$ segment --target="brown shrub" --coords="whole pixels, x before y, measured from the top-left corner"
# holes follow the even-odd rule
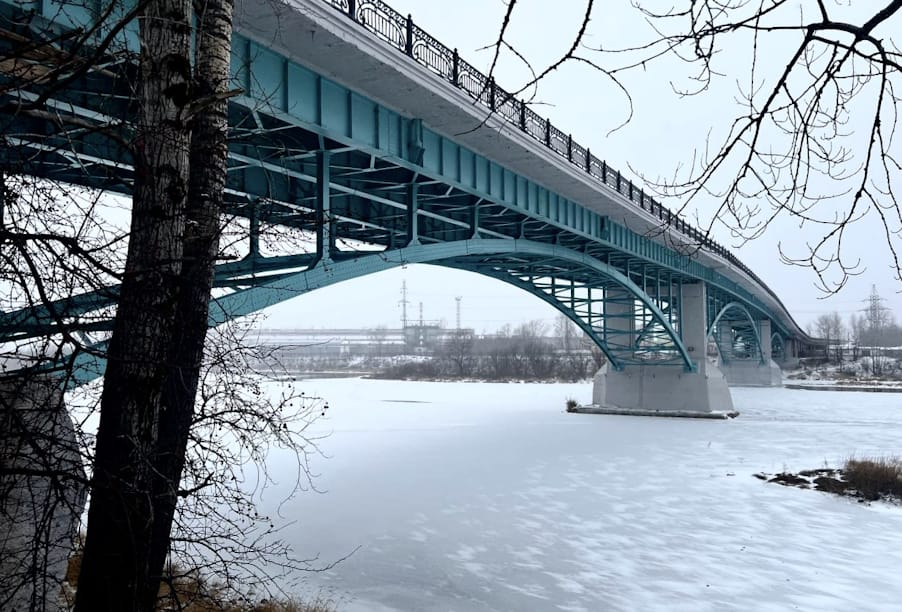
[[[882,458],[860,459],[848,459],[843,470],[846,482],[868,500],[875,500],[883,496],[893,496],[902,497],[902,461],[897,457],[886,457]]]

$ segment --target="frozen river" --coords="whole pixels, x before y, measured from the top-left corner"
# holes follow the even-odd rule
[[[837,465],[850,456],[902,454],[902,395],[811,392],[780,389],[734,389],[738,420],[721,421],[565,414],[565,399],[589,400],[590,384],[543,384],[426,383],[346,379],[304,381],[305,390],[329,399],[330,409],[314,428],[330,434],[320,445],[328,458],[313,458],[319,493],[305,492],[281,508],[281,515],[296,521],[284,534],[302,556],[318,555],[324,563],[358,550],[332,570],[307,577],[307,586],[338,599],[341,611],[556,610],[568,611],[707,610],[902,610],[902,508],[860,504],[823,493],[765,484],[751,474]]]

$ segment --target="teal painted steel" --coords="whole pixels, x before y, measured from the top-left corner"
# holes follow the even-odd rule
[[[782,335],[774,331],[771,336],[771,358],[780,363],[785,357],[785,343]]]
[[[681,364],[688,369],[694,368],[691,358],[681,340],[658,307],[642,289],[618,270],[589,256],[551,245],[524,240],[477,239],[411,247],[370,255],[328,265],[320,265],[309,270],[286,276],[270,283],[218,298],[211,305],[210,324],[214,325],[255,312],[310,291],[342,281],[408,264],[453,262],[453,267],[466,267],[460,258],[499,254],[539,255],[596,271],[627,291],[638,301],[648,308],[666,331],[672,344],[671,350],[677,353]],[[571,310],[549,300],[546,294],[529,289],[524,284],[520,286],[554,305],[585,329],[589,324]],[[613,360],[614,367],[619,367],[623,357],[616,354],[600,337],[593,328],[592,337]]]
[[[746,346],[751,344],[750,348],[757,353],[760,363],[765,364],[771,356],[765,356],[763,352],[759,327],[755,319],[744,305],[738,302],[729,302],[720,308],[707,330],[706,341],[714,340],[718,342],[717,326],[723,321],[731,324],[731,332],[735,329],[732,323],[733,319],[727,318],[728,313],[738,313],[744,322],[742,326],[735,326],[742,333],[750,333],[753,337],[753,342],[743,339]],[[722,356],[728,361],[733,351],[733,346],[723,347],[719,341],[718,345]],[[731,342],[735,334],[731,333]]]
[[[768,318],[782,334],[791,335],[758,297],[716,271],[566,198],[435,131],[418,118],[404,116],[309,69],[238,32],[233,40],[233,80],[245,92],[230,101],[229,213],[248,218],[257,232],[275,225],[315,237],[316,252],[291,252],[262,258],[256,231],[248,238],[246,259],[218,266],[216,287],[231,293],[215,298],[221,306],[211,325],[314,289],[337,275],[351,278],[418,258],[494,276],[537,295],[575,320],[605,350],[614,365],[655,358],[659,364],[692,366],[678,335],[681,315],[673,288],[701,280],[711,288],[712,304],[739,303],[751,321]],[[10,143],[27,152],[26,171],[60,181],[128,193],[131,168],[128,153],[111,138],[54,133],[53,124],[26,125]],[[93,329],[104,329],[103,310],[113,307],[116,289],[112,287],[38,308],[0,314],[0,339],[11,340],[53,333],[60,323],[88,328],[84,315],[101,313]],[[128,119],[129,65],[122,63],[106,75],[93,75],[50,100],[53,110],[95,124]],[[602,182],[624,196],[624,201],[664,216],[662,208],[601,163]],[[592,156],[570,138],[546,124],[548,143],[566,144],[568,160],[588,159],[586,169],[595,176]],[[622,299],[621,330],[608,330],[598,304]],[[90,17],[98,0],[91,0],[84,12],[74,11],[54,25],[62,28]],[[339,246],[339,241],[363,243],[382,252],[365,258]],[[57,13],[51,0],[27,3],[50,19]],[[624,298],[611,298],[609,288],[625,288]],[[0,0],[6,14],[22,5]],[[133,48],[135,31],[129,26],[125,36]],[[476,250],[460,253],[461,244]],[[20,117],[6,117],[15,127]],[[12,146],[3,155],[14,155]]]
[[[636,353],[633,346],[611,346],[602,335],[604,321],[552,295],[533,284],[498,272],[489,275],[518,287],[552,305],[574,322],[597,343],[614,369],[622,369],[625,365],[639,363],[647,365],[676,365],[693,372],[695,366],[675,329],[670,325],[666,316],[642,289],[619,271],[591,257],[552,245],[523,240],[475,239],[441,244],[421,245],[339,261],[321,260],[308,270],[278,277],[253,287],[216,298],[211,302],[209,323],[212,327],[323,287],[369,274],[415,263],[429,263],[462,269],[469,269],[486,274],[477,264],[480,257],[491,255],[539,256],[596,272],[598,277],[621,289],[651,312],[666,332],[669,344],[659,347],[659,353],[667,352],[674,354],[670,360],[656,358],[637,360],[630,358]],[[95,354],[80,354],[75,364],[72,383],[82,384],[102,375],[104,360]],[[97,351],[103,351],[103,343],[94,346]]]

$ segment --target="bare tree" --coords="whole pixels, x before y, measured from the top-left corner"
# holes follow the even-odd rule
[[[193,560],[219,563],[227,577],[245,562],[287,552],[285,548],[256,539],[271,533],[272,527],[257,529],[250,500],[222,479],[239,451],[261,460],[267,443],[286,445],[303,459],[310,450],[286,428],[300,413],[284,409],[294,398],[272,404],[259,398],[261,391],[236,368],[212,368],[210,378],[201,377],[213,265],[218,255],[225,167],[232,0],[142,0],[125,10],[121,2],[93,3],[95,22],[66,33],[31,22],[27,12],[11,26],[0,64],[12,80],[4,81],[3,163],[0,167],[0,250],[4,329],[17,341],[2,347],[4,369],[14,370],[2,386],[2,491],[49,492],[27,512],[68,506],[67,526],[60,530],[49,513],[31,522],[55,539],[33,532],[29,552],[35,560],[67,548],[82,508],[84,485],[91,483],[92,496],[76,607],[85,610],[153,609],[167,560],[194,550]],[[79,139],[87,135],[134,162],[135,173],[110,167],[108,183],[133,192],[130,228],[114,225],[103,209],[112,201],[94,192],[28,177],[57,155],[76,165]],[[44,103],[88,74],[112,80],[134,76],[136,118],[127,131],[122,129],[130,119],[86,119]],[[72,374],[73,358],[87,351],[108,359],[96,446],[90,432],[94,412],[89,409],[71,435],[57,431],[70,420],[58,396]],[[16,585],[3,579],[0,608],[44,609],[53,585],[34,590],[28,602],[12,598],[49,567],[45,562],[22,566]],[[35,401],[45,396],[44,414],[58,420],[36,422],[18,399],[25,388]],[[126,49],[122,33],[138,16],[141,54]],[[0,508],[4,525],[24,515],[6,494]],[[46,363],[65,363],[45,385],[53,392],[36,393]],[[53,129],[42,137],[16,129],[32,127],[28,120],[48,122]],[[78,0],[58,5],[60,15],[78,7]],[[194,413],[197,386],[204,388],[199,414]],[[305,568],[304,562],[282,561],[276,567]],[[89,481],[82,471],[84,462],[95,464]],[[234,444],[213,442],[226,432]],[[217,435],[201,435],[199,427],[213,428]],[[270,573],[260,565],[258,579]]]
[[[866,332],[866,322],[864,317],[852,313],[849,317],[848,327],[852,354],[852,360],[857,361],[860,355],[860,351]]]
[[[187,0],[155,0],[140,13],[141,67],[136,144],[132,147],[136,165],[131,236],[105,375],[86,540],[75,610],[121,609],[152,610],[156,605],[162,566],[169,552],[169,540],[189,438],[207,328],[209,301],[218,246],[227,154],[227,105],[232,26],[232,0],[205,0],[194,5]],[[192,18],[197,24],[192,68]]]
[[[837,311],[829,313],[820,315],[814,322],[812,326],[812,335],[825,339],[827,343],[827,358],[838,364],[843,362],[843,346],[847,337],[845,324]]]
[[[561,378],[575,381],[584,379],[590,374],[589,370],[590,364],[595,362],[589,349],[584,342],[584,338],[594,345],[572,320],[563,315],[559,315],[555,322],[555,334],[560,345],[560,354],[558,358],[558,373]]]
[[[783,262],[811,267],[822,290],[835,293],[863,268],[862,254],[846,241],[854,225],[870,217],[876,220],[886,260],[902,281],[898,244],[902,223],[899,201],[900,158],[896,136],[902,79],[902,60],[897,37],[902,28],[902,0],[886,0],[865,6],[812,0],[681,0],[665,5],[637,0],[631,3],[648,28],[635,30],[636,43],[620,48],[610,44],[588,45],[593,18],[606,19],[591,0],[584,0],[585,15],[572,34],[573,45],[546,66],[531,67],[533,76],[516,93],[522,93],[567,62],[595,67],[624,94],[632,116],[632,100],[626,77],[658,67],[668,75],[677,97],[702,97],[721,79],[737,83],[736,102],[730,116],[710,130],[707,144],[668,179],[645,179],[660,196],[680,198],[680,210],[713,210],[701,219],[710,234],[715,223],[724,223],[741,241],[759,237],[777,217],[789,217],[798,225],[811,228],[815,239],[781,246]],[[495,46],[495,65],[504,51],[527,62],[528,58],[507,42],[525,3],[510,0]],[[684,62],[690,70],[683,79],[673,70],[673,60]]]
[[[444,343],[441,349],[443,356],[454,366],[457,376],[465,377],[470,375],[474,363],[473,352],[475,340],[472,331],[468,330],[456,329]]]

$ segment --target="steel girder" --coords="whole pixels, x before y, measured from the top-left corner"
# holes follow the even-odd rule
[[[406,247],[317,265],[311,269],[283,276],[275,280],[217,298],[211,306],[211,326],[259,310],[321,287],[376,272],[414,263],[430,263],[469,270],[501,279],[525,289],[559,309],[590,335],[617,368],[634,363],[662,365],[679,365],[692,369],[692,361],[677,332],[651,296],[619,270],[590,256],[556,245],[521,239],[475,239]],[[609,332],[606,337],[606,320],[603,313],[591,307],[599,300],[577,294],[592,290],[615,288],[627,295],[634,313],[625,317],[653,317],[662,331],[646,338],[656,338],[655,342],[613,342],[608,339],[616,334]],[[539,283],[540,279],[555,279],[560,285],[550,290]],[[638,337],[639,330],[629,334]]]
[[[720,308],[709,325],[707,332],[707,341],[714,340],[717,344],[722,360],[726,363],[734,359],[749,359],[756,355],[761,363],[766,363],[770,356],[765,356],[762,347],[759,326],[747,308],[739,302],[730,302]]]
[[[229,214],[249,218],[261,228],[286,227],[313,233],[325,231],[332,244],[363,243],[390,249],[416,242],[425,244],[474,238],[521,238],[559,244],[588,253],[620,269],[630,278],[663,270],[677,277],[699,279],[724,290],[753,309],[762,309],[761,301],[740,286],[648,236],[640,235],[507,169],[410,118],[386,108],[246,38],[236,34],[234,80],[246,93],[230,102]],[[43,102],[46,114],[62,118],[60,124],[17,116],[6,117],[10,144],[2,153],[8,156],[23,151],[17,158],[24,171],[59,181],[129,194],[132,170],[128,142],[133,67],[125,60],[114,69],[90,74]],[[36,92],[23,91],[5,96],[14,106],[18,97],[34,99]],[[316,186],[325,168],[331,184],[327,193]],[[71,118],[76,128],[65,128],[67,118]],[[316,164],[328,156],[326,168]],[[118,126],[119,139],[109,136]]]
[[[785,358],[785,343],[782,335],[777,332],[773,332],[771,336],[771,358],[779,362]]]
[[[560,267],[549,267],[546,262],[523,257],[511,260],[502,256],[480,257],[468,257],[438,263],[492,277],[524,290],[550,304],[576,324],[602,350],[614,370],[620,370],[629,365],[662,365],[681,366],[688,371],[694,367],[675,328],[655,297],[644,292],[641,287],[616,270],[600,262],[579,271],[567,257],[557,260]]]
[[[701,280],[728,300],[740,302],[759,317],[768,315],[759,298],[712,269],[646,236],[639,234],[553,192],[409,118],[340,85],[239,34],[235,38],[234,78],[245,94],[229,101],[230,147],[227,196],[230,215],[248,220],[247,257],[218,267],[212,324],[283,300],[340,274],[352,279],[395,261],[406,261],[422,247],[434,263],[476,270],[519,286],[557,307],[590,334],[617,368],[630,363],[691,364],[678,335],[680,317],[678,291],[683,282]],[[58,122],[15,115],[2,116],[9,139],[0,154],[21,163],[22,171],[64,182],[129,194],[132,170],[128,146],[135,65],[126,57],[108,69],[88,74],[48,98],[41,109]],[[0,314],[0,340],[12,340],[51,334],[63,327],[107,331],[118,288],[112,287],[38,306]],[[294,243],[264,257],[260,243],[286,229],[308,237],[312,250]],[[456,253],[453,244],[490,245],[494,240],[506,246],[498,252]],[[5,94],[5,101],[34,100],[40,92],[21,91]],[[511,250],[511,243],[537,245],[526,251]],[[215,303],[241,307],[216,311]],[[441,245],[448,245],[450,255],[440,257]]]
[[[582,328],[605,354],[614,369],[629,365],[672,365],[691,370],[695,367],[679,335],[653,297],[620,271],[590,256],[555,245],[520,239],[474,239],[454,242],[412,246],[340,260],[323,259],[307,270],[272,277],[253,286],[214,298],[210,308],[209,326],[214,326],[263,309],[322,287],[376,272],[414,263],[428,263],[472,271],[499,279],[525,290],[555,307]],[[102,374],[104,343],[98,343],[88,352],[79,354],[75,362],[76,371],[71,374],[73,383],[82,384]],[[606,303],[628,304],[629,308],[619,317],[604,316],[603,308]],[[653,318],[659,330],[653,334],[648,332],[647,318]],[[631,328],[610,325],[615,321],[630,323]],[[644,331],[644,340],[636,341]]]

